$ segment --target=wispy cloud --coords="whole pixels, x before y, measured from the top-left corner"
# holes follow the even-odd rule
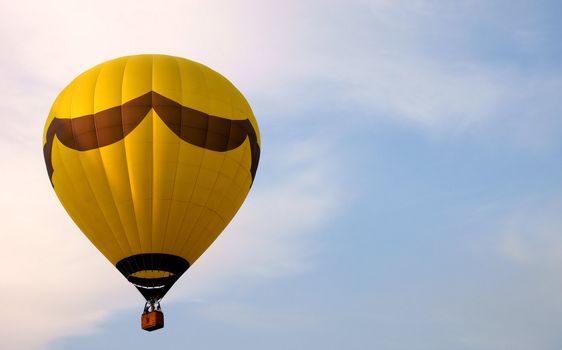
[[[376,118],[392,119],[429,130],[464,130],[498,118],[512,118],[515,110],[520,120],[531,120],[534,116],[560,112],[549,109],[552,81],[562,81],[562,72],[545,75],[539,65],[521,66],[518,62],[544,46],[529,48],[529,43],[549,40],[536,26],[540,13],[532,8],[508,13],[500,26],[492,13],[498,15],[493,6],[483,1],[449,4],[432,1],[311,1],[306,3],[291,1],[276,5],[250,0],[233,3],[226,1],[212,1],[202,5],[195,2],[166,1],[156,5],[147,1],[124,1],[117,5],[103,0],[94,6],[77,6],[74,2],[61,0],[47,3],[23,2],[17,6],[2,6],[1,39],[9,55],[2,61],[5,73],[39,77],[51,88],[64,86],[77,74],[102,61],[118,56],[143,52],[157,52],[180,55],[204,62],[225,74],[250,95],[265,100],[277,109],[293,111],[297,108],[306,110],[310,104],[330,99],[330,104],[345,104],[363,110],[361,114]],[[512,51],[513,55],[491,61],[484,45],[494,45],[499,49]],[[485,33],[489,36],[484,43],[474,41]],[[20,81],[23,87],[30,85]]]
[[[9,321],[2,322],[0,333],[0,344],[1,348],[37,349],[49,339],[65,332],[83,332],[94,321],[114,308],[122,307],[122,300],[130,300],[123,287],[127,281],[122,281],[105,258],[95,251],[67,216],[51,189],[45,175],[40,152],[33,153],[7,146],[3,141],[0,145],[0,157],[9,165],[0,175],[0,180],[4,185],[0,201],[3,216],[2,225],[2,244],[0,248],[0,263],[3,267],[2,283],[3,297],[8,301],[3,309],[10,315]],[[22,337],[24,329],[28,336]]]
[[[423,1],[378,1],[356,2],[344,8],[330,4],[312,14],[313,29],[304,32],[300,56],[308,58],[301,74],[320,81],[328,81],[344,87],[334,93],[345,96],[345,102],[357,105],[368,117],[391,119],[431,131],[462,131],[506,119],[519,126],[517,130],[531,132],[528,125],[539,116],[551,126],[560,107],[553,109],[552,85],[562,81],[562,73],[537,64],[520,64],[545,49],[541,46],[529,49],[529,38],[525,35],[513,34],[532,32],[534,43],[548,40],[547,34],[542,32],[536,24],[541,18],[541,13],[534,8],[513,7],[506,15],[498,14],[494,6],[482,1],[448,3]],[[506,51],[511,54],[492,58],[489,50]]]
[[[513,214],[511,218],[506,222],[500,246],[500,251],[504,257],[515,263],[519,263],[524,266],[550,270],[557,270],[562,264],[562,219],[559,214],[562,209],[560,205],[552,205],[552,203],[544,203],[539,212],[527,208],[524,212]]]

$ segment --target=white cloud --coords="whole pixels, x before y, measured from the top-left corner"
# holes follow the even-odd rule
[[[559,214],[561,208],[559,199],[554,196],[550,198],[543,198],[533,205],[524,205],[524,210],[512,212],[505,222],[502,231],[489,234],[494,238],[496,245],[491,244],[491,250],[486,250],[491,256],[480,256],[473,261],[474,271],[468,271],[458,278],[456,288],[447,290],[447,295],[439,299],[440,310],[451,317],[449,324],[453,326],[467,348],[492,349],[555,349],[559,347],[558,330],[560,326],[562,279],[560,268],[562,264],[562,221]]]
[[[532,22],[507,18],[493,11],[494,7],[482,1],[449,3],[421,0],[417,1],[359,1],[346,6],[325,6],[312,15],[312,30],[303,32],[304,40],[300,49],[304,64],[300,75],[323,82],[343,85],[337,96],[329,96],[361,108],[365,114],[375,118],[393,118],[401,122],[431,131],[461,131],[500,119],[518,120],[519,124],[531,124],[539,116],[549,116],[549,126],[560,109],[551,107],[558,99],[552,96],[552,85],[558,85],[562,79],[561,72],[543,72],[539,66],[520,65],[518,60],[526,58],[528,39],[509,32],[505,27],[521,32],[533,29],[534,37],[544,36]],[[490,53],[480,37],[485,29],[496,39],[494,53]],[[541,50],[535,50],[532,55],[541,55]],[[496,22],[498,18],[505,20],[500,24]],[[510,55],[504,52],[524,53]],[[528,17],[535,15],[529,11]],[[524,13],[513,13],[520,16]]]
[[[494,115],[499,109],[504,100],[506,92],[503,82],[492,74],[482,71],[481,67],[467,68],[444,67],[438,62],[424,61],[428,58],[410,58],[402,57],[393,62],[375,61],[369,66],[363,76],[358,78],[356,90],[352,90],[358,104],[369,110],[374,110],[377,117],[386,114],[394,115],[423,128],[447,130],[462,130]]]
[[[562,218],[559,214],[561,209],[558,205],[553,206],[552,203],[543,203],[539,213],[529,208],[523,213],[513,215],[507,222],[503,233],[501,237],[500,251],[504,257],[512,261],[537,270],[549,271],[558,269],[562,264]]]
[[[128,298],[123,287],[127,282],[118,276],[110,265],[89,243],[67,216],[51,188],[46,175],[39,146],[34,154],[2,142],[0,146],[0,157],[4,163],[3,170],[0,174],[0,181],[3,185],[0,200],[2,215],[0,262],[3,271],[1,285],[4,302],[3,310],[9,317],[3,319],[0,331],[0,347],[7,349],[38,349],[49,339],[64,332],[71,333],[88,331],[96,320],[115,308],[134,305],[133,298]]]
[[[157,4],[152,1],[112,1],[80,2],[60,0],[51,2],[23,1],[17,4],[2,3],[0,15],[0,37],[8,57],[3,58],[3,65],[57,83],[60,89],[79,73],[96,64],[112,58],[130,54],[145,53],[163,53],[177,55],[200,61],[220,71],[244,87],[256,79],[269,79],[272,75],[272,68],[281,65],[289,54],[287,38],[294,36],[294,31],[286,22],[296,10],[298,3],[280,5],[250,0],[236,2],[222,1],[207,1],[204,5],[197,1],[162,1]]]
[[[28,85],[44,84],[52,91],[60,89],[79,73],[104,60],[128,54],[158,52],[179,55],[203,62],[225,74],[244,91],[285,111],[308,108],[308,104],[329,100],[331,104],[341,103],[354,105],[375,118],[392,118],[430,130],[461,130],[497,117],[515,105],[520,112],[530,109],[519,101],[539,96],[536,105],[543,105],[551,99],[548,84],[542,84],[543,77],[518,69],[508,61],[493,63],[475,53],[472,36],[478,35],[476,18],[490,10],[484,1],[444,6],[434,1],[321,1],[272,3],[249,0],[236,2],[212,1],[203,4],[193,1],[164,1],[156,5],[150,1],[82,2],[59,0],[50,2],[28,1],[2,4],[0,14],[0,39],[6,52],[0,67],[9,88],[25,92]],[[514,34],[507,45],[526,47],[529,39]],[[541,34],[524,23],[514,26],[518,33],[532,30],[536,38]],[[491,15],[486,15],[484,24],[493,31]],[[13,81],[14,73],[18,79],[25,75],[33,81]],[[533,89],[527,87],[538,80]],[[276,113],[286,118],[288,113]]]

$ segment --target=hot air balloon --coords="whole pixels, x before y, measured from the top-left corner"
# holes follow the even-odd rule
[[[163,316],[159,303],[172,286],[205,251],[233,218],[245,199],[254,181],[260,155],[260,137],[257,123],[249,104],[236,87],[220,74],[201,64],[182,58],[163,55],[137,55],[118,58],[95,66],[75,78],[55,99],[47,119],[43,135],[43,150],[49,179],[61,203],[80,229],[93,244],[140,292],[146,300],[141,322],[142,328],[149,331],[163,327]]]

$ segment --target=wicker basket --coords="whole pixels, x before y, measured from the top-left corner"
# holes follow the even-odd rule
[[[159,329],[164,327],[164,317],[162,312],[160,311],[150,311],[152,312],[148,312],[141,315],[141,326],[143,330],[152,331]]]

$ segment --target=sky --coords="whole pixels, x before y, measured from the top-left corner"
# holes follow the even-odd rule
[[[0,320],[0,349],[33,350],[153,348],[174,349],[293,349],[473,350],[562,349],[562,50],[559,1],[478,0],[466,1],[395,0],[177,1],[15,1],[0,0],[0,88],[3,111],[0,133],[1,181],[0,262],[4,316]],[[244,206],[221,236],[163,299],[166,327],[150,334],[139,329],[143,298],[90,244],[67,215],[50,186],[42,155],[42,130],[51,105],[60,91],[78,74],[105,60],[140,53],[172,54],[201,62],[226,76],[246,95],[260,124],[262,153],[256,179]]]

